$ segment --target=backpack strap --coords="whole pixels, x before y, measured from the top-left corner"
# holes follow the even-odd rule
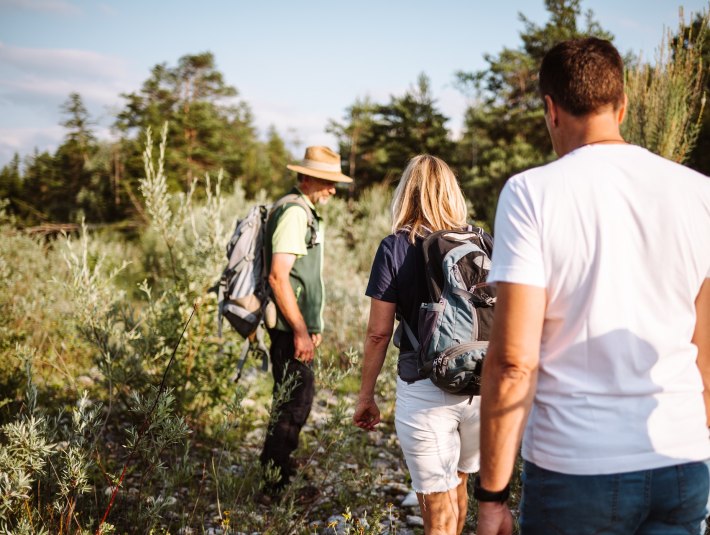
[[[254,352],[261,355],[262,359],[262,364],[261,368],[265,373],[268,369],[268,358],[269,352],[264,341],[264,331],[261,324],[256,329],[253,339],[249,338],[243,340],[240,357],[236,370],[232,378],[232,382],[237,383],[242,375],[242,371],[246,361],[249,352]]]
[[[405,319],[400,315],[398,315],[399,325],[398,323],[397,331],[401,332],[403,329],[414,351],[418,351],[420,346],[418,341],[412,330]],[[401,337],[401,333],[399,336]]]
[[[483,229],[484,228],[469,225],[469,230],[475,232],[480,237],[481,243],[483,246],[482,248],[486,254],[490,257],[492,257],[493,249],[493,240],[492,236]]]
[[[416,336],[406,320],[404,315],[401,311],[397,310],[394,317],[398,320],[398,325],[394,333],[393,340],[395,346],[399,348],[400,341],[402,336],[402,332],[404,332],[414,351],[419,351],[420,345]],[[421,271],[423,267],[419,262],[414,262],[414,271],[415,285],[419,284],[421,277]],[[422,250],[423,237],[417,237],[415,240],[414,246],[421,254]],[[401,228],[396,232],[408,232],[408,228]],[[425,228],[426,233],[432,232],[430,230]],[[429,297],[427,294],[425,299]]]
[[[294,193],[290,193],[273,202],[269,215],[269,219],[274,211],[285,204],[292,203],[301,206],[305,211],[307,215],[307,224],[310,231],[310,237],[306,248],[312,248],[316,245],[317,233],[317,228],[313,211],[307,203],[301,194]]]

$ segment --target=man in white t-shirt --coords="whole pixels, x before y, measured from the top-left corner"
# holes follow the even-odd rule
[[[521,437],[524,463],[520,524],[522,534],[703,534],[710,490],[708,415],[710,396],[710,178],[623,141],[619,128],[626,109],[622,58],[608,41],[590,38],[562,42],[547,52],[540,69],[540,91],[544,101],[547,126],[558,161],[512,176],[500,195],[495,224],[496,245],[489,280],[497,283],[497,303],[492,338],[484,368],[482,397],[481,470],[473,493],[479,500],[478,535],[512,533],[512,517],[505,501]]]

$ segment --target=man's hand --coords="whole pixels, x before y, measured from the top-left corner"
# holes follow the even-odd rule
[[[315,348],[318,348],[322,342],[322,334],[320,333],[312,333],[310,336]]]
[[[294,331],[294,345],[295,349],[294,356],[295,359],[304,363],[310,363],[314,357],[315,346],[311,336],[308,332]]]
[[[490,502],[478,502],[478,521],[476,535],[511,535],[513,531],[513,524],[512,515],[506,503]]]
[[[380,411],[374,398],[359,398],[356,407],[353,417],[354,424],[365,430],[370,431],[380,422]]]

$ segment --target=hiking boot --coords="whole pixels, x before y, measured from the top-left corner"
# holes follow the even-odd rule
[[[310,485],[306,485],[297,489],[297,494],[294,500],[296,504],[301,505],[310,505],[314,503],[321,495],[321,491],[317,487]]]
[[[257,504],[267,507],[277,504],[281,501],[282,494],[285,488],[285,484],[269,484],[264,486],[262,490],[255,495],[254,499]]]

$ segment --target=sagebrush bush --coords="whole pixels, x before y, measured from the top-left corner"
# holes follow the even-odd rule
[[[702,51],[708,37],[707,32],[710,21],[710,11],[705,13],[698,35],[688,30],[687,38],[674,40],[671,31],[667,30],[658,49],[654,64],[650,64],[639,59],[626,73],[626,91],[628,98],[627,118],[622,125],[622,134],[627,141],[644,147],[666,158],[681,163],[686,160],[695,144],[700,127],[705,104],[705,81],[707,70],[702,61]],[[684,35],[684,25],[681,12],[678,35]]]
[[[4,362],[11,361],[16,392],[2,396],[21,409],[2,429],[2,504],[6,532],[59,532],[71,525],[74,532],[134,532],[214,525],[271,533],[308,532],[312,517],[331,512],[297,505],[298,489],[307,482],[300,476],[269,514],[258,510],[253,501],[266,476],[257,463],[271,405],[271,376],[257,370],[259,363],[250,360],[239,386],[231,381],[242,341],[231,331],[220,341],[216,335],[216,295],[209,293],[226,261],[224,247],[236,222],[254,202],[269,202],[263,194],[249,201],[239,181],[226,187],[220,176],[193,182],[193,190],[177,195],[168,195],[163,166],[167,141],[164,135],[157,151],[148,132],[145,155],[146,175],[141,184],[150,225],[130,244],[111,234],[90,234],[85,227],[78,236],[34,239],[3,224],[0,257],[2,321]],[[300,453],[317,484],[332,494],[331,508],[348,513],[353,524],[361,517],[384,518],[385,503],[372,503],[373,494],[361,492],[363,480],[377,488],[382,473],[367,469],[377,447],[349,422],[358,382],[358,358],[368,310],[364,292],[371,258],[381,238],[388,234],[388,190],[382,189],[366,194],[359,203],[337,198],[322,209],[326,218],[326,333],[317,361],[318,408],[306,431]],[[380,391],[393,405],[394,373],[380,383]],[[364,472],[351,477],[342,469],[356,462]],[[197,187],[204,187],[204,201],[192,200]],[[391,409],[385,406],[382,415],[391,429]],[[61,403],[57,401],[54,382],[62,384]],[[381,532],[380,523],[372,523],[369,533]],[[36,373],[51,366],[60,374]]]
[[[73,312],[72,295],[60,281],[68,276],[68,271],[61,254],[63,239],[48,239],[30,236],[15,229],[10,224],[1,224],[0,229],[0,423],[5,422],[15,414],[23,393],[21,388],[24,374],[16,349],[19,345],[33,348],[37,356],[34,373],[42,378],[47,388],[60,395],[77,382],[89,360],[89,348],[85,345],[67,320]]]

